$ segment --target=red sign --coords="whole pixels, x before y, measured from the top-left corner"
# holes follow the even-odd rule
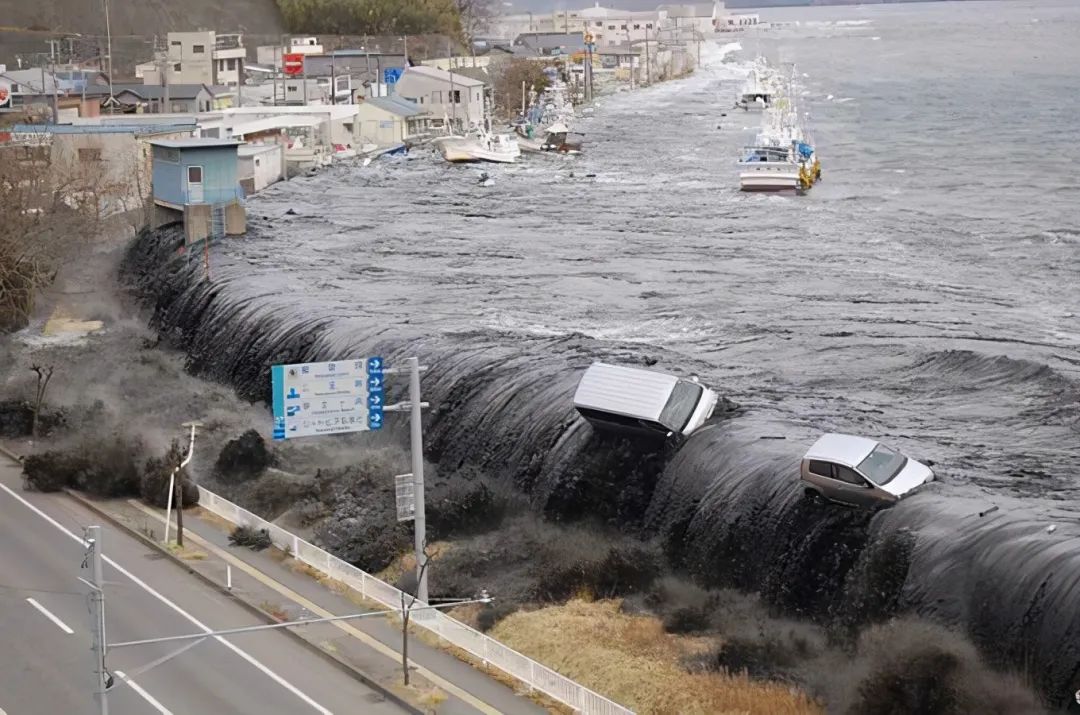
[[[292,76],[296,76],[302,74],[304,69],[304,55],[299,53],[287,53],[283,55],[283,71],[285,75]]]

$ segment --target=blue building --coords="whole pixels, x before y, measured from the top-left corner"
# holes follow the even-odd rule
[[[244,195],[238,179],[238,142],[234,140],[203,138],[189,138],[153,141],[153,197],[158,216],[157,226],[183,219],[189,242],[227,235],[239,235],[245,232],[245,216],[242,201]]]

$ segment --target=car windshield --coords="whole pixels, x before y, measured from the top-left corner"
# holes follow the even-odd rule
[[[858,470],[876,484],[880,486],[888,483],[901,471],[906,463],[907,458],[883,445],[879,444],[858,466]]]
[[[660,415],[659,422],[669,429],[675,432],[681,432],[687,425],[700,399],[703,389],[700,385],[688,381],[680,380],[676,384],[668,401]]]

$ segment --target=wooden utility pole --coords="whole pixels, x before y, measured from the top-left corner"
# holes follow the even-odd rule
[[[183,505],[182,474],[178,474],[178,479],[176,480],[175,487],[176,492],[175,497],[177,505],[177,545],[182,548],[184,544],[183,537],[184,533],[183,524]]]

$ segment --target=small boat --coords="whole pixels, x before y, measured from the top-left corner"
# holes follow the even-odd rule
[[[763,67],[754,67],[735,102],[735,107],[750,111],[763,111],[769,109],[773,104],[775,92],[767,85],[769,84],[762,76],[768,71]]]
[[[548,128],[546,137],[541,147],[543,151],[555,151],[560,153],[579,154],[584,140],[584,135],[580,133],[570,132],[567,126],[562,123],[555,123]]]
[[[492,134],[481,128],[466,137],[448,137],[441,140],[438,146],[445,160],[453,163],[482,161],[502,163],[513,163],[522,153],[517,141],[510,134]]]

